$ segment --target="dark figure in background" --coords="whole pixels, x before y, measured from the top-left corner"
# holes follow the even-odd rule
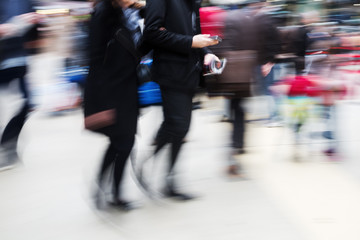
[[[312,31],[311,30],[310,27],[304,24],[304,25],[298,28],[298,31],[294,42],[295,54],[297,56],[294,62],[295,64],[295,70],[297,75],[300,75],[304,73],[305,67],[305,60],[306,50],[308,49],[309,45],[309,40],[308,33]]]
[[[32,3],[28,0],[10,1],[12,0],[2,0],[0,3],[0,87],[5,88],[12,82],[18,80],[19,84],[18,87],[23,96],[23,103],[19,110],[15,115],[11,117],[9,122],[5,124],[5,127],[2,133],[0,143],[0,169],[4,170],[12,167],[18,161],[17,148],[18,139],[28,114],[29,108],[29,95],[25,78],[27,70],[27,60],[26,58],[28,54],[25,48],[26,37],[26,33],[30,31],[40,19],[38,15],[32,12]]]
[[[112,189],[113,199],[108,203],[129,211],[133,206],[131,203],[124,200],[120,190],[124,169],[127,160],[133,147],[137,127],[138,109],[138,99],[137,92],[138,82],[136,70],[139,60],[124,46],[114,38],[117,30],[122,29],[124,36],[128,38],[128,42],[132,44],[133,51],[136,51],[141,44],[141,33],[138,24],[140,17],[140,10],[134,0],[102,0],[97,3],[91,18],[89,35],[90,41],[90,60],[89,73],[86,82],[84,98],[84,110],[86,116],[106,110],[115,109],[116,113],[116,121],[113,125],[100,129],[99,132],[109,137],[110,143],[104,157],[98,178],[98,182],[100,190],[104,187],[103,182],[105,174],[110,170],[113,180]]]
[[[274,62],[274,57],[280,50],[280,43],[276,28],[272,23],[270,18],[262,11],[265,7],[265,3],[260,1],[252,1],[247,7],[229,12],[225,20],[224,41],[219,46],[220,56],[222,52],[236,52],[242,55],[246,64],[238,66],[239,74],[235,77],[239,78],[239,82],[248,83],[249,87],[232,91],[230,97],[231,101],[230,106],[233,119],[232,150],[228,171],[229,176],[240,176],[240,167],[236,162],[233,155],[244,153],[245,119],[245,114],[242,104],[243,98],[251,96],[250,83],[255,82],[255,87],[261,87],[262,91],[267,89],[266,77],[271,73]],[[225,75],[219,77],[227,77]]]
[[[169,169],[166,189],[164,193],[166,196],[173,197],[183,200],[191,199],[192,197],[177,190],[174,180],[174,166],[178,157],[184,138],[188,131],[190,126],[192,107],[192,99],[195,91],[200,81],[203,63],[208,64],[216,56],[210,53],[205,47],[219,43],[212,39],[207,35],[200,35],[199,9],[201,1],[195,0],[147,0],[146,9],[144,36],[145,41],[151,45],[154,49],[152,72],[152,76],[160,85],[163,101],[163,108],[164,120],[157,134],[155,154],[159,152],[166,144],[171,143],[171,155],[169,161]]]

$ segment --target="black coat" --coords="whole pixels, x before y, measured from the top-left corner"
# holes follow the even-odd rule
[[[264,13],[259,13],[261,14],[256,15],[254,19],[258,26],[257,27],[258,33],[257,39],[259,48],[258,51],[258,61],[260,65],[265,64],[269,62],[275,62],[275,56],[281,52],[281,43],[279,31],[277,29],[274,21],[269,15]]]
[[[84,101],[84,111],[86,116],[105,110],[116,108],[116,124],[105,128],[99,131],[109,136],[120,135],[131,135],[136,133],[137,120],[138,112],[137,81],[136,67],[139,63],[139,59],[135,58],[122,44],[114,39],[115,32],[121,27],[127,35],[130,43],[132,43],[131,33],[124,27],[122,20],[122,11],[119,9],[114,9],[110,3],[105,0],[96,5],[91,19],[89,33],[90,59],[89,72],[85,88]]]
[[[153,58],[154,60],[152,68],[153,79],[163,86],[181,89],[194,89],[198,86],[201,75],[204,54],[210,51],[206,49],[191,49],[193,35],[200,34],[199,6],[201,1],[197,0],[147,0],[145,15],[145,19],[144,40],[154,48]],[[195,17],[195,28],[193,28],[193,12]]]

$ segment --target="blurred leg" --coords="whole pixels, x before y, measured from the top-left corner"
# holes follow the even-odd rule
[[[162,147],[168,143],[172,144],[171,154],[169,159],[170,169],[171,172],[175,164],[182,145],[182,142],[187,133],[189,129],[191,120],[192,104],[192,99],[193,93],[184,91],[179,91],[170,89],[162,88],[163,108],[164,120],[158,133],[156,141],[157,145],[155,152],[156,153],[162,149]]]
[[[231,102],[231,108],[233,112],[234,116],[233,129],[233,134],[232,138],[233,142],[233,148],[242,149],[244,144],[244,136],[245,126],[244,111],[241,103],[241,99],[232,99]]]
[[[113,147],[112,143],[110,143],[106,152],[104,156],[103,161],[101,165],[98,177],[98,182],[100,188],[105,175],[105,174],[111,165],[113,163],[114,163],[117,153],[115,148]]]
[[[193,198],[192,196],[186,194],[180,193],[176,190],[176,186],[174,178],[174,168],[177,162],[178,158],[183,142],[183,140],[189,129],[191,120],[192,106],[192,102],[193,92],[181,91],[170,89],[162,88],[164,120],[157,136],[157,145],[156,154],[166,143],[171,143],[171,152],[169,160],[169,166],[165,193],[167,196],[174,197],[180,200],[189,200]]]
[[[115,202],[122,198],[120,188],[126,163],[132,150],[134,144],[135,138],[134,136],[121,135],[119,136],[113,137],[112,136],[111,141],[115,150],[117,154],[115,160],[114,159],[113,180],[113,190]]]
[[[23,96],[25,100],[23,105],[17,113],[11,118],[9,122],[5,123],[5,125],[0,141],[1,148],[0,149],[1,161],[0,165],[14,165],[18,160],[17,148],[17,144],[18,138],[23,127],[29,110],[28,99],[27,100],[28,95],[27,91],[25,87],[24,76],[26,72],[26,67],[18,67],[2,70],[0,70],[0,84],[4,85],[8,84],[14,80],[19,79],[19,89]],[[8,105],[4,107],[9,106],[10,109],[12,105]]]

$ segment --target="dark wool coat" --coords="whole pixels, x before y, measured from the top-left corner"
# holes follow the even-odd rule
[[[152,72],[155,80],[162,86],[180,89],[188,89],[193,90],[198,86],[201,75],[204,55],[210,51],[206,49],[191,49],[193,35],[200,34],[199,8],[201,0],[147,0],[145,15],[145,19],[144,40],[154,48]]]
[[[105,110],[112,109],[116,109],[116,124],[104,128],[99,131],[109,136],[126,135],[132,135],[136,133],[138,110],[138,99],[137,92],[138,82],[136,68],[140,60],[135,58],[122,44],[114,39],[115,32],[121,27],[131,43],[133,43],[130,32],[124,27],[122,15],[122,10],[113,8],[110,1],[103,1],[96,5],[91,19],[89,32],[90,42],[90,47],[89,51],[90,55],[90,59],[89,72],[85,88],[84,101],[84,112],[86,116]]]

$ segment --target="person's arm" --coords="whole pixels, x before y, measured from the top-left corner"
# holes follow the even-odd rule
[[[20,15],[12,17],[9,21],[3,24],[0,24],[0,39],[10,38],[13,37],[22,36],[33,26],[37,23],[38,23],[40,19],[40,15],[32,12],[31,13],[27,13]]]
[[[267,63],[263,64],[261,68],[263,76],[267,76],[270,72],[272,68],[275,64],[275,56],[281,52],[281,46],[280,35],[279,31],[274,24],[273,25],[272,19],[268,18],[267,19],[265,18],[263,31],[265,32],[266,38],[264,53],[264,55],[266,62]]]
[[[104,78],[104,63],[106,55],[107,47],[109,40],[109,30],[107,24],[107,20],[109,16],[107,9],[102,6],[98,5],[95,10],[91,17],[89,28],[89,45],[88,52],[89,50],[90,67],[89,76],[87,80],[87,84],[88,86],[86,95],[90,98],[95,97],[99,105],[102,105],[103,110],[110,109],[114,108],[115,102],[111,100],[114,94],[111,92],[114,88],[109,87],[108,79]]]
[[[152,45],[156,47],[166,48],[170,50],[175,51],[186,53],[191,50],[192,40],[192,36],[183,35],[171,32],[164,28],[165,23],[166,7],[166,2],[163,0],[148,0],[146,6],[145,14],[145,18],[144,39]],[[181,21],[181,19],[178,20]]]
[[[267,57],[267,62],[271,62],[274,63],[275,56],[281,52],[281,44],[280,35],[279,31],[273,22],[272,18],[268,18],[265,22],[264,29],[265,32],[266,30],[266,35],[265,50],[267,54],[266,59]]]
[[[0,39],[5,37],[13,35],[13,33],[15,30],[15,26],[13,24],[5,23],[4,24],[0,24]]]
[[[106,31],[107,30],[105,26],[106,18],[107,15],[104,9],[96,9],[92,15],[91,18],[89,28],[89,50],[90,64],[95,67],[98,68],[103,65],[104,58],[106,50],[106,46],[108,41]]]
[[[165,23],[166,7],[166,2],[163,0],[148,0],[146,5],[145,16],[145,20],[144,39],[152,45],[156,47],[164,48],[165,49],[182,53],[187,53],[191,51],[191,48],[201,48],[217,44],[219,42],[209,38],[209,35],[203,35],[201,34],[193,36],[180,34],[171,32],[164,28]]]

